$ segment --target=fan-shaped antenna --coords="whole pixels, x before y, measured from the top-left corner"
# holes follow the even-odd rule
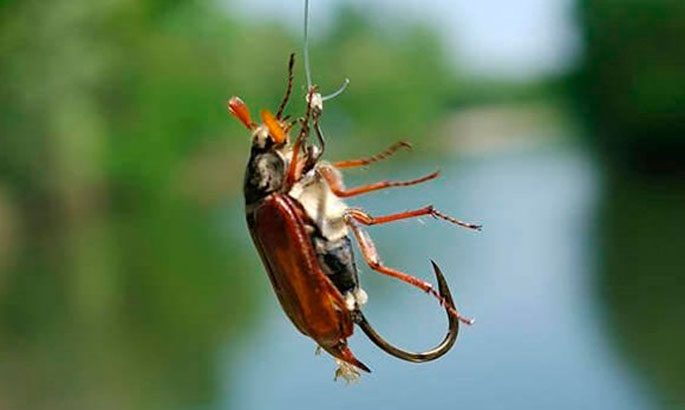
[[[305,73],[307,85],[307,89],[309,90],[313,87],[313,83],[309,55],[309,36],[310,14],[309,0],[305,0],[304,15],[304,49],[303,53],[304,57]],[[321,101],[326,101],[334,98],[343,93],[351,81],[347,78],[346,78],[340,88],[336,91],[328,95],[321,97]]]

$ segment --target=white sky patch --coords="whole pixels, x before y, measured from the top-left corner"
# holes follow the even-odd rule
[[[562,73],[570,68],[576,60],[579,48],[579,39],[573,16],[573,0],[429,0],[310,0],[312,16],[312,33],[315,37],[330,24],[337,6],[345,2],[370,8],[384,16],[378,24],[400,24],[404,21],[419,20],[431,25],[442,35],[449,54],[460,68],[472,75],[482,77],[526,80],[540,76]],[[226,3],[228,8],[254,19],[280,20],[297,31],[302,31],[303,0],[217,0]]]

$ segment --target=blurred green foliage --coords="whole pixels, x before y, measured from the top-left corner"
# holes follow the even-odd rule
[[[325,38],[314,45],[312,62],[314,74],[324,90],[334,90],[345,76],[352,80],[348,92],[332,102],[327,123],[340,133],[330,139],[344,138],[352,146],[358,147],[357,154],[361,150],[372,151],[400,139],[419,140],[426,132],[426,126],[445,114],[451,96],[459,86],[453,67],[447,63],[448,59],[434,32],[423,26],[388,27],[384,32],[372,23],[377,16],[369,16],[351,8],[344,8],[339,11],[336,23]]]
[[[685,2],[678,0],[580,0],[579,11],[585,53],[583,66],[573,85],[578,97],[578,106],[591,125],[592,133],[611,156],[626,166],[647,171],[685,171],[685,69],[685,55],[681,41],[685,36]]]
[[[58,0],[47,2],[29,0],[0,2],[0,265],[0,409],[81,408],[171,409],[208,403],[215,395],[217,353],[249,324],[259,304],[250,286],[264,278],[253,250],[227,232],[243,223],[239,209],[242,169],[250,143],[247,132],[225,113],[225,100],[237,93],[256,111],[263,107],[275,108],[284,91],[288,53],[300,49],[300,39],[274,22],[246,23],[211,5],[194,1]],[[420,135],[426,123],[441,113],[452,77],[435,35],[418,25],[383,34],[373,29],[372,19],[345,8],[324,38],[313,39],[314,73],[323,90],[333,90],[346,75],[354,80],[349,91],[330,105],[325,120],[330,139],[343,141],[337,147],[358,146],[357,155],[382,146],[391,140]],[[291,110],[297,116],[303,109],[302,68],[298,65],[298,82]]]
[[[682,354],[682,347],[685,343],[685,329],[682,325],[685,308],[683,272],[685,240],[681,232],[685,224],[685,185],[675,181],[656,181],[652,178],[622,176],[611,181],[604,195],[601,218],[602,228],[600,235],[603,255],[599,280],[601,300],[606,309],[611,330],[615,333],[616,342],[631,362],[635,363],[640,375],[651,382],[658,390],[657,399],[661,409],[679,409],[685,401],[685,358]]]
[[[602,302],[606,307],[610,325],[625,355],[658,390],[659,405],[665,408],[681,408],[685,386],[685,362],[680,352],[685,338],[684,328],[679,324],[685,311],[681,296],[685,289],[683,285],[682,229],[685,224],[685,188],[680,177],[685,171],[685,55],[682,44],[685,33],[685,2],[674,0],[581,0],[578,7],[585,52],[583,65],[572,83],[578,109],[588,121],[591,136],[610,161],[606,180],[601,221],[601,268],[599,280]]]

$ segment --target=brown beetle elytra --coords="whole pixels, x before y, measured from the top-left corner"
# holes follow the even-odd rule
[[[319,123],[323,98],[310,86],[307,95],[307,109],[296,140],[291,144],[289,133],[293,123],[284,122],[283,113],[292,91],[294,56],[290,56],[287,91],[276,115],[262,110],[262,124],[254,123],[246,106],[237,96],[229,101],[229,111],[252,132],[252,147],[245,174],[244,189],[247,222],[252,237],[282,307],[295,326],[338,360],[340,367],[335,374],[350,379],[358,375],[357,369],[371,371],[354,356],[347,344],[356,322],[375,344],[391,355],[413,362],[424,362],[437,359],[448,351],[457,339],[459,320],[470,323],[457,312],[442,272],[434,262],[433,266],[438,282],[438,291],[429,283],[383,265],[368,234],[362,229],[362,225],[376,225],[426,215],[430,215],[468,228],[479,229],[477,225],[464,223],[435,210],[432,206],[382,217],[374,217],[359,209],[348,207],[341,199],[391,187],[410,186],[436,178],[437,172],[409,181],[385,181],[349,189],[344,187],[339,169],[368,165],[391,156],[399,149],[410,147],[406,142],[397,143],[378,155],[360,159],[329,163],[320,160],[324,150],[325,142]],[[361,289],[350,237],[350,230],[358,243],[365,259],[372,269],[411,284],[436,297],[445,308],[449,322],[448,334],[438,346],[425,352],[416,353],[397,348],[385,340],[372,328],[360,309],[366,301],[366,293]],[[312,127],[316,131],[319,147],[307,141]]]

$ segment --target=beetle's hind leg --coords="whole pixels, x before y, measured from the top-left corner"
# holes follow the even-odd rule
[[[418,209],[382,216],[374,217],[359,209],[349,209],[346,213],[348,216],[365,225],[378,225],[417,217],[430,215],[435,218],[444,220],[453,224],[466,228],[479,231],[482,229],[482,225],[465,222],[445,214],[435,209],[432,205],[428,205],[428,206]]]
[[[474,323],[473,319],[463,317],[453,305],[449,305],[444,297],[430,283],[405,273],[386,266],[381,262],[374,244],[367,232],[365,231],[355,222],[353,217],[346,216],[345,221],[352,231],[358,243],[364,258],[370,268],[380,273],[402,281],[420,289],[436,298],[442,306],[448,310],[448,312],[465,324],[470,325]]]
[[[368,321],[360,309],[353,313],[354,321],[358,325],[371,341],[384,351],[389,354],[400,359],[416,363],[422,363],[438,359],[444,355],[452,348],[458,337],[459,325],[459,319],[453,316],[447,307],[446,310],[449,324],[447,333],[442,341],[433,348],[422,352],[413,352],[400,348],[389,342],[378,333]],[[454,304],[449,287],[441,270],[435,262],[431,261],[438,284],[439,292],[445,299],[447,306],[453,307]]]

